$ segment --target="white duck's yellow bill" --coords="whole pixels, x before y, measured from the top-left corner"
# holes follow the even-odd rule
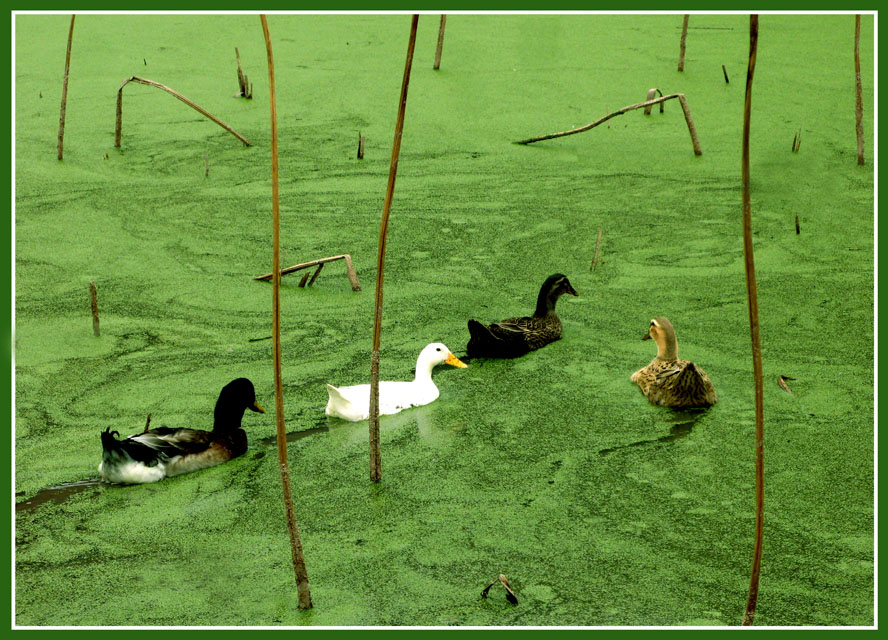
[[[468,366],[457,358],[452,353],[448,353],[448,357],[445,361],[445,364],[451,365],[460,368],[467,368]]]

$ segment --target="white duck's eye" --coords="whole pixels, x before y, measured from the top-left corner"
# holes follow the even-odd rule
[[[436,348],[436,351],[440,352],[441,350],[440,348]]]

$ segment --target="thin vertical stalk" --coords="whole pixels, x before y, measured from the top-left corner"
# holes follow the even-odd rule
[[[63,160],[63,143],[66,112],[66,106],[68,85],[70,62],[74,25],[76,14],[72,14],[69,31],[67,46],[61,103],[57,153],[58,160]]]
[[[97,289],[94,281],[90,281],[89,286],[90,294],[94,336],[99,337],[100,335],[100,326],[98,309],[97,298]]]
[[[683,73],[684,67],[687,31],[689,19],[689,14],[685,14],[683,18],[682,32],[680,40],[680,54],[678,66],[678,71]]]
[[[856,91],[856,124],[857,146],[857,154],[858,164],[863,166],[865,161],[863,122],[862,123],[863,113],[862,90],[859,47],[861,22],[861,18],[858,13],[855,17],[854,59],[855,63]]]
[[[280,278],[279,199],[278,161],[278,145],[273,55],[271,42],[265,14],[260,15],[267,51],[269,78],[271,122],[272,192],[273,236],[273,267],[272,271],[273,311],[273,348],[277,445],[287,526],[290,537],[292,558],[298,593],[298,608],[307,609],[312,607],[307,571],[292,499],[290,476],[287,455],[287,442],[284,422],[281,365],[280,322]]]
[[[755,437],[756,487],[756,517],[753,562],[747,603],[743,625],[754,625],[762,554],[764,490],[763,431],[763,381],[756,284],[751,226],[749,144],[752,83],[755,69],[758,28],[758,15],[754,14],[750,16],[750,46],[744,112],[741,173],[742,180],[743,235],[749,318],[752,348],[755,395]]]
[[[438,38],[435,59],[433,69],[437,71],[440,67],[446,21],[446,14],[441,14],[440,21]]]
[[[371,355],[371,387],[369,411],[370,475],[371,482],[379,482],[381,478],[381,467],[379,433],[379,379],[380,341],[382,314],[384,269],[387,230],[397,171],[403,128],[409,80],[413,57],[418,21],[418,14],[413,14],[412,21],[395,130],[388,181],[380,229],[378,253],[374,320],[373,339]]]

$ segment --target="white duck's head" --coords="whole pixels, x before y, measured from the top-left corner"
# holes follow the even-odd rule
[[[417,360],[416,371],[417,376],[425,374],[430,375],[433,368],[440,364],[448,364],[460,368],[467,368],[467,365],[454,356],[447,346],[442,343],[431,343],[421,351]]]

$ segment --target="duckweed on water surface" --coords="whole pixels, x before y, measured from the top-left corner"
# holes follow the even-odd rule
[[[450,16],[440,71],[432,71],[438,20],[421,16],[388,243],[381,365],[383,379],[410,379],[418,350],[438,340],[463,356],[469,317],[486,323],[532,312],[540,281],[564,272],[579,295],[558,302],[564,338],[517,360],[474,360],[466,370],[437,369],[438,401],[381,420],[383,482],[370,484],[366,425],[325,418],[326,382],[349,385],[367,382],[378,232],[409,24],[408,16],[272,16],[281,157],[282,265],[350,252],[364,291],[352,292],[342,262],[328,264],[310,289],[287,275],[281,290],[285,418],[289,431],[317,430],[288,444],[294,494],[315,609],[297,611],[274,440],[274,414],[250,415],[248,453],[224,465],[144,486],[96,486],[15,514],[15,625],[739,625],[746,602],[754,527],[754,407],[740,220],[740,146],[749,19],[741,15],[691,16],[685,72],[676,72],[681,16]],[[270,164],[266,58],[258,17],[241,15],[81,15],[75,25],[63,163],[56,160],[55,146],[68,15],[15,16],[15,492],[20,503],[45,488],[95,478],[104,428],[133,434],[146,424],[208,428],[219,387],[235,377],[249,377],[266,408],[274,405],[270,340],[271,310],[271,286],[251,279],[271,269]],[[762,15],[753,101],[751,155],[753,224],[765,377],[766,493],[763,570],[756,623],[764,625],[872,625],[874,621],[873,164],[856,165],[851,16]],[[655,355],[641,337],[656,316],[668,316],[680,336],[680,355],[703,366],[718,390],[719,404],[691,417],[650,405],[628,378]],[[663,114],[628,113],[583,134],[523,147],[511,141],[581,125],[643,98],[651,87],[687,95],[704,153],[694,157],[680,108],[670,100]],[[253,142],[251,148],[162,91],[135,84],[125,88],[122,148],[113,148],[115,98],[120,82],[136,74],[181,91]],[[864,15],[861,46],[867,154],[873,146],[873,18]],[[237,99],[235,45],[254,88],[253,100]],[[102,336],[93,338],[87,286],[97,284]],[[479,593],[503,572],[521,601],[507,604],[502,589]],[[590,271],[599,229],[602,264]],[[359,133],[366,138],[365,159],[355,159]],[[779,375],[792,376],[790,395],[776,384]],[[790,143],[801,128],[804,144],[793,154]]]

